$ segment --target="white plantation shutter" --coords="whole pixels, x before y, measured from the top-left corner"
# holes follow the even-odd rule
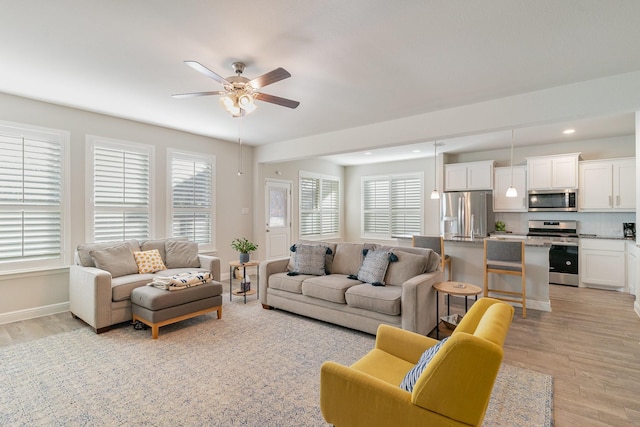
[[[63,145],[59,138],[48,133],[42,135],[43,140],[37,139],[37,135],[29,138],[22,136],[0,135],[0,156],[2,163],[0,170],[0,263],[6,263],[7,268],[15,267],[15,262],[64,258],[62,230],[63,198]],[[9,130],[0,125],[0,133]]]
[[[213,217],[214,199],[213,195],[214,171],[214,165],[213,158],[204,156],[197,156],[175,152],[171,152],[171,180],[172,194],[171,199],[172,221],[172,233],[173,237],[182,236],[201,244],[212,245],[214,241],[213,229],[214,221]]]
[[[150,150],[143,146],[134,146],[96,141],[93,148],[93,240],[97,242],[133,239],[146,239],[150,237]]]
[[[421,233],[422,228],[423,182],[421,173],[412,175],[373,177],[364,177],[362,182],[363,212],[362,225],[363,237],[391,238],[395,236],[408,236]]]
[[[306,172],[301,172],[300,177],[300,237],[320,237],[335,236],[339,235],[340,216],[339,213],[339,191],[340,183],[338,178],[314,174]]]

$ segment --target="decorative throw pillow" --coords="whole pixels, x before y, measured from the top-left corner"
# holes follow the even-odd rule
[[[133,254],[140,274],[150,273],[154,273],[162,270],[166,270],[166,267],[161,257],[160,253],[158,249],[155,249],[147,251],[135,251]]]
[[[138,273],[138,267],[134,258],[131,246],[127,243],[122,243],[117,245],[98,250],[93,250],[89,252],[97,268],[110,272],[113,278]]]
[[[295,246],[294,264],[294,268],[293,272],[298,274],[319,275],[325,275],[325,257],[328,248],[320,245],[311,245],[301,244]]]
[[[165,243],[165,252],[166,250],[165,259],[167,268],[200,268],[200,262],[198,256],[198,244],[195,242],[187,241],[167,240]]]
[[[410,392],[412,391],[418,379],[421,375],[424,370],[442,346],[450,337],[446,337],[435,345],[429,348],[423,353],[418,362],[406,375],[400,385],[403,390]]]
[[[386,250],[367,250],[364,260],[358,272],[357,276],[357,280],[377,286],[384,286],[384,278],[389,262],[389,252]]]

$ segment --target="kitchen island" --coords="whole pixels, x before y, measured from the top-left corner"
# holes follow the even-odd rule
[[[527,239],[522,236],[525,241],[526,287],[526,293],[527,309],[546,311],[551,311],[549,295],[549,254],[550,242],[538,239]],[[484,242],[483,238],[477,239],[451,238],[453,239],[445,239],[445,253],[452,258],[452,280],[476,285],[484,289]],[[491,287],[520,292],[521,288],[521,279],[517,276],[489,274]],[[518,241],[523,239],[496,237],[500,239]]]

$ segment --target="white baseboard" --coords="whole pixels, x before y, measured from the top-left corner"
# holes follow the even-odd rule
[[[526,299],[527,309],[531,309],[541,311],[551,312],[551,306],[550,301],[542,301]],[[469,308],[474,300],[474,297],[468,297],[468,302]],[[515,307],[521,307],[521,303],[517,303],[507,302],[511,305]],[[451,298],[459,298],[461,302],[465,300],[463,296],[456,296],[452,295]],[[477,298],[481,298],[480,294]]]
[[[0,324],[4,324],[19,321],[56,314],[62,312],[69,311],[69,302],[61,303],[38,307],[21,310],[0,314]]]

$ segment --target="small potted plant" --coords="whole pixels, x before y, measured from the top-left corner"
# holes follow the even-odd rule
[[[231,246],[233,249],[239,252],[239,262],[244,263],[249,262],[250,258],[250,253],[255,251],[258,249],[258,245],[255,244],[245,238],[237,238],[232,241]]]

